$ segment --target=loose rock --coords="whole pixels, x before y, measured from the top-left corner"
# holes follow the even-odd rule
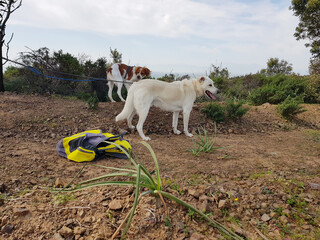
[[[113,200],[109,203],[109,208],[112,210],[119,210],[123,208],[122,203],[120,200],[115,199]]]

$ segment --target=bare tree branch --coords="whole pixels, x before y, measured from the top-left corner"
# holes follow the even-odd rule
[[[7,50],[6,51],[6,59],[10,59],[9,58],[9,49],[10,47],[9,46],[11,41],[12,41],[14,34],[15,33],[12,33],[10,38],[8,42],[3,44],[6,46]],[[7,60],[3,63],[3,65],[7,63],[9,61]]]

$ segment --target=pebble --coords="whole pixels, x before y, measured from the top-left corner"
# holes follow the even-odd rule
[[[204,240],[205,239],[204,236],[203,236],[196,232],[192,233],[189,240]]]
[[[309,183],[309,185],[311,188],[312,189],[316,190],[320,190],[320,184],[316,183]]]
[[[54,234],[53,239],[56,240],[64,240],[64,239],[59,233],[55,233],[57,234]]]
[[[3,226],[1,230],[2,233],[7,233],[8,234],[12,233],[14,229],[14,225],[10,224],[7,224]]]
[[[123,208],[122,203],[120,200],[116,199],[112,200],[109,204],[109,208],[112,210],[119,210]]]
[[[286,224],[288,221],[287,217],[283,215],[284,216],[282,216],[278,219],[284,224]]]
[[[220,200],[218,206],[218,208],[224,208],[226,205],[227,200]]]
[[[195,198],[199,198],[200,194],[199,191],[198,191],[194,189],[188,189],[189,196],[190,195],[191,195],[195,197]]]
[[[20,216],[25,216],[29,214],[31,214],[30,210],[26,208],[14,208],[13,210],[13,214],[14,216],[18,216],[22,217]]]
[[[263,214],[261,218],[262,221],[267,222],[272,218],[267,214]]]
[[[59,234],[64,237],[68,237],[73,235],[73,230],[65,226],[64,226],[60,229]]]

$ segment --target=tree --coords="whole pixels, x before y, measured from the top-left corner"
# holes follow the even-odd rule
[[[270,58],[267,63],[267,69],[263,70],[262,69],[262,73],[265,73],[270,76],[278,74],[283,74],[287,75],[292,73],[292,64],[289,64],[287,61],[283,60],[279,61],[279,59],[277,58]]]
[[[110,57],[113,59],[113,63],[121,63],[122,61],[122,55],[121,53],[117,51],[117,49],[112,50],[110,47]]]
[[[295,16],[298,16],[300,21],[298,25],[294,34],[297,40],[304,39],[310,40],[306,43],[306,47],[311,47],[310,51],[314,58],[320,58],[320,0],[292,0],[292,6],[289,7],[294,13]]]
[[[310,60],[309,70],[310,74],[320,74],[320,58],[314,58]]]
[[[8,43],[6,45],[5,42],[5,30],[7,22],[9,19],[11,14],[21,6],[22,2],[22,0],[0,0],[0,92],[2,92],[6,89],[4,89],[3,72],[3,66],[4,64],[2,59],[3,57],[3,46],[7,46],[7,52],[8,54],[9,44],[10,40],[11,41],[13,34],[11,37]]]

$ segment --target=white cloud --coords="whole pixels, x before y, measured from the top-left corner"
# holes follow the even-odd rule
[[[129,0],[80,0],[28,0],[23,2],[22,7],[13,14],[10,20],[10,24],[27,26],[42,29],[58,29],[83,32],[87,34],[100,34],[110,36],[122,36],[126,38],[144,36],[158,37],[179,40],[186,46],[181,46],[185,53],[183,57],[190,53],[190,65],[193,57],[202,54],[204,58],[203,62],[198,60],[197,64],[203,64],[211,59],[230,63],[246,61],[242,64],[265,64],[268,57],[278,57],[289,61],[305,68],[306,50],[302,43],[297,43],[293,36],[294,30],[299,20],[288,9],[288,1],[282,0],[274,3],[269,0],[251,1],[242,1],[232,0],[228,1],[214,0],[209,1],[181,0],[139,0],[135,1]],[[176,64],[180,56],[175,56]],[[163,63],[169,59],[162,59]],[[184,42],[185,38],[190,40]],[[184,62],[185,58],[179,61]]]

